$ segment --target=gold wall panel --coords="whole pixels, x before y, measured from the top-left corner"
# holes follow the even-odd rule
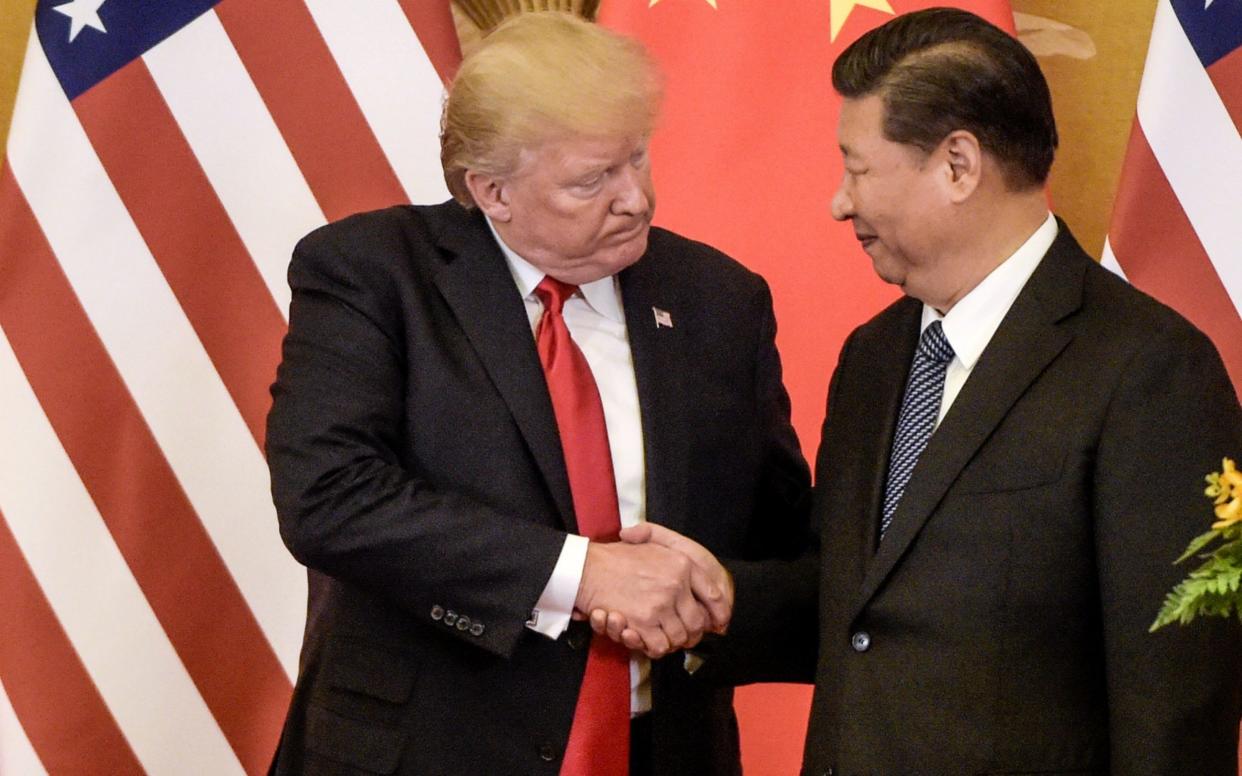
[[[7,136],[20,68],[36,4],[35,0],[0,0],[0,161],[7,147]]]

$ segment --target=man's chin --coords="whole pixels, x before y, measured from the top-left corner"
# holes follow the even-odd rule
[[[873,269],[878,277],[884,282],[889,284],[903,287],[906,279],[904,271],[902,272],[883,256],[871,255],[873,265]]]
[[[615,267],[612,275],[635,263],[646,253],[649,236],[649,228],[644,228],[636,234],[613,249],[613,254],[609,259],[609,263]]]

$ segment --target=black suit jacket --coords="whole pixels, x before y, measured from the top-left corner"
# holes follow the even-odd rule
[[[848,337],[833,378],[817,465],[815,516],[821,533],[816,682],[805,752],[805,774],[970,774],[987,773],[1236,774],[1242,652],[1237,621],[1207,621],[1147,632],[1167,591],[1188,571],[1171,563],[1212,518],[1202,477],[1242,449],[1242,413],[1218,355],[1204,335],[1174,313],[1090,261],[1062,224],[1060,234],[1015,302],[922,455],[883,542],[877,542],[887,460],[920,325],[921,303],[901,299]],[[767,618],[769,636],[790,623],[816,619],[740,593],[735,628]],[[774,589],[761,567],[741,570],[739,589]]]
[[[308,625],[299,678],[274,770],[279,773],[556,774],[566,744],[590,635],[580,623],[555,642],[524,626],[576,521],[554,416],[526,314],[509,270],[481,215],[448,203],[433,207],[400,207],[356,216],[313,232],[297,246],[289,273],[294,299],[268,427],[268,455],[282,534],[295,557],[328,580]],[[793,433],[777,355],[770,295],[762,279],[711,248],[653,228],[646,256],[619,276],[642,414],[649,519],[690,535],[718,554],[755,558],[797,553],[804,538],[809,475]],[[655,663],[652,670],[654,753],[658,774],[736,773],[740,765],[730,693],[691,685],[678,654]],[[656,326],[654,308],[669,312],[673,327]]]

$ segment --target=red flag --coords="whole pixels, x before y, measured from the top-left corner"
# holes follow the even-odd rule
[[[1214,339],[1240,395],[1242,388],[1242,248],[1238,221],[1242,206],[1242,11],[1238,4],[1196,0],[1161,0],[1157,8],[1148,56],[1103,263],[1126,276],[1135,284],[1178,310]]]
[[[0,773],[262,773],[271,759],[296,672],[305,600],[305,576],[280,543],[262,455],[264,422],[289,301],[285,269],[296,238],[329,219],[395,201],[444,199],[436,139],[443,81],[459,59],[448,4],[398,0],[347,6],[322,0],[176,0],[138,5],[105,0],[39,2],[23,68],[0,186],[0,676]]]
[[[832,222],[829,204],[843,170],[835,137],[839,103],[831,85],[831,66],[838,52],[864,32],[902,13],[947,3],[888,0],[785,0],[781,3],[730,0],[604,0],[600,13],[601,22],[643,40],[667,74],[666,100],[652,150],[658,204],[656,223],[715,245],[766,277],[774,293],[786,382],[792,396],[794,422],[808,456],[814,455],[828,381],[845,336],[900,293],[878,280],[848,225]],[[744,764],[747,774],[785,774],[797,772],[809,703],[807,687],[744,688],[738,695]],[[1008,0],[972,0],[950,4],[971,10],[1012,32],[1014,23]]]

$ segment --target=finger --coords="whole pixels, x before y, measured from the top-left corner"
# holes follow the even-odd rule
[[[683,621],[687,626],[687,640],[679,647],[683,649],[691,649],[701,641],[705,632],[713,626],[709,615],[703,607],[695,601],[692,606],[692,610]]]
[[[669,636],[661,627],[649,629],[639,629],[639,635],[644,645],[644,650],[648,657],[655,659],[662,657],[672,651],[672,645]]]
[[[632,628],[627,628],[622,631],[620,641],[623,644],[632,651],[637,651],[646,653],[647,648],[638,631]]]
[[[731,618],[732,602],[718,586],[696,565],[692,565],[690,573],[691,589],[697,602],[706,610],[711,622],[711,629],[718,633],[723,633]]]
[[[646,543],[650,538],[651,532],[649,523],[643,522],[623,529],[620,533],[620,537],[625,543],[636,544]]]
[[[626,618],[618,612],[610,612],[607,616],[606,630],[608,637],[617,642],[622,642],[622,633],[629,628]]]
[[[693,623],[698,606],[688,588],[683,586],[677,592],[672,602],[672,606],[660,613],[659,623],[660,627],[668,638],[672,649],[680,649],[689,641],[692,635],[696,635],[701,635],[701,629],[695,634],[685,618],[689,618]]]
[[[687,634],[684,642],[673,646],[682,648],[699,642],[705,629],[714,624],[708,612],[695,598],[689,591],[685,591],[675,599],[675,610]]]
[[[681,534],[665,526],[649,522],[640,524],[647,527],[650,541],[663,546],[680,551],[693,559],[697,560],[696,555],[701,557],[704,552],[710,557],[710,552],[697,543]]]
[[[590,624],[593,631],[598,634],[606,634],[608,617],[608,612],[602,609],[594,609],[590,614]]]
[[[678,551],[687,557],[718,583],[722,582],[727,572],[712,553],[700,544],[662,525],[651,523],[642,523],[649,528],[650,542]]]

